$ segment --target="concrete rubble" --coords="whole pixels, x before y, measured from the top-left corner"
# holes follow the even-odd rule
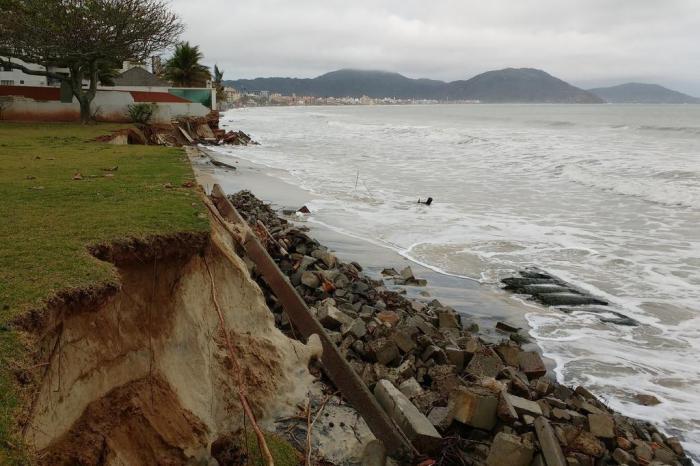
[[[388,413],[421,452],[443,465],[527,466],[531,464],[546,466],[655,465],[693,465],[676,438],[667,436],[651,424],[623,416],[613,411],[582,386],[574,390],[556,382],[537,351],[525,351],[518,342],[525,340],[518,329],[505,324],[499,326],[500,341],[482,338],[475,327],[464,328],[462,315],[435,299],[407,299],[395,286],[389,289],[384,278],[400,286],[425,286],[408,266],[400,271],[388,268],[375,275],[364,272],[361,264],[344,262],[306,233],[305,229],[286,221],[246,190],[229,197],[232,203],[253,228],[277,264],[337,343],[339,349]],[[524,286],[545,285],[545,292],[564,285],[556,279],[534,272],[508,280],[508,286],[520,291]],[[279,327],[291,335],[295,334],[279,303],[260,279],[260,283]],[[261,232],[257,222],[265,226],[266,231]]]

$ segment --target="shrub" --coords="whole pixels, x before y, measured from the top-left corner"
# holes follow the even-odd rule
[[[133,123],[147,125],[155,112],[155,104],[143,103],[137,103],[139,104],[128,105],[128,117]]]

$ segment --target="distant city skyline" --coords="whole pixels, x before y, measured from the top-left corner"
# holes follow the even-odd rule
[[[264,77],[312,77],[341,68],[372,69],[397,72],[412,78],[428,78],[449,81],[469,78],[484,71],[509,67],[531,67],[541,69],[582,88],[614,85],[630,81],[655,83],[700,97],[700,3],[696,0],[670,0],[662,3],[655,0],[536,0],[479,2],[474,0],[435,0],[429,3],[418,0],[394,0],[342,2],[337,0],[297,0],[293,2],[274,0],[201,0],[197,2],[173,0],[172,5],[188,27],[183,38],[201,46],[207,64],[218,64],[225,72],[225,79]]]

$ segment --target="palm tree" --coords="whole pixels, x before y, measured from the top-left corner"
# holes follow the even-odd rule
[[[208,67],[200,64],[203,54],[199,51],[199,47],[190,45],[188,41],[176,45],[173,56],[167,60],[165,67],[165,77],[176,86],[181,87],[201,87],[205,86],[207,81],[211,79],[211,75]]]

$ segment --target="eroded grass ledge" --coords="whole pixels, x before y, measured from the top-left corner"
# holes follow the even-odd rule
[[[158,242],[179,254],[191,254],[193,249],[203,248],[210,228],[204,208],[191,182],[194,178],[184,153],[178,149],[149,146],[119,146],[95,142],[97,136],[122,128],[118,125],[34,124],[0,122],[0,289],[0,464],[10,464],[23,462],[22,449],[17,435],[16,414],[27,406],[23,386],[30,383],[32,371],[38,370],[31,358],[31,340],[18,326],[41,328],[40,310],[60,305],[77,308],[87,302],[95,302],[113,295],[120,287],[116,264],[122,256],[130,260],[148,250],[150,254],[158,254]]]

